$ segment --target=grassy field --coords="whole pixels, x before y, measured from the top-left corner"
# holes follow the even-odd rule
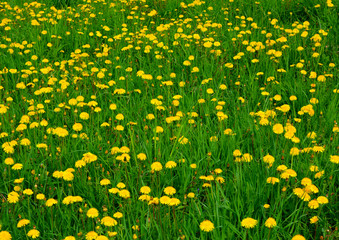
[[[338,174],[339,152],[339,135],[338,26],[337,1],[323,0],[212,0],[61,0],[37,1],[9,0],[0,2],[0,170],[0,240],[43,239],[71,240],[144,239],[259,239],[326,240],[339,239],[339,181]]]

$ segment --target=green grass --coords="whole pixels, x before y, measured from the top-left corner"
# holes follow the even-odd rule
[[[104,1],[12,1],[0,2],[0,135],[1,177],[0,239],[30,239],[36,228],[40,239],[293,239],[299,234],[306,239],[335,239],[339,237],[338,226],[338,113],[339,101],[338,66],[338,6],[328,1],[181,1],[175,0],[159,1]],[[247,218],[256,219],[253,228],[247,229],[242,221]],[[270,229],[264,224],[269,217],[276,219],[276,226]],[[201,224],[206,219],[214,226],[207,232]],[[114,217],[113,226],[105,226],[105,216]],[[175,187],[176,193],[165,198],[168,186]],[[98,216],[90,217],[87,211],[92,208],[98,209]],[[68,205],[64,202],[70,196],[81,196]],[[149,186],[151,193],[141,193],[141,186]],[[271,176],[278,179],[276,184],[267,183]],[[30,220],[27,225],[19,227],[23,219]],[[320,196],[325,196],[329,203],[322,204]],[[276,131],[277,124],[282,124],[281,134]],[[275,160],[267,164],[267,153]],[[313,216],[319,217],[316,223],[309,222]],[[87,152],[93,154],[93,159],[85,158]],[[162,169],[154,168],[156,162],[161,163]],[[307,192],[307,196],[297,195],[298,191]],[[102,179],[108,179],[108,185],[103,185]],[[57,200],[51,207],[51,199]]]

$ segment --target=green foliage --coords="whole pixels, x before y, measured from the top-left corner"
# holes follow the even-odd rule
[[[331,5],[329,1],[268,1],[132,0],[125,1],[101,0],[83,0],[25,1],[14,0],[0,3],[0,107],[0,176],[0,240],[5,239],[8,231],[14,240],[27,239],[29,231],[35,228],[41,233],[38,239],[91,239],[92,231],[111,239],[286,239],[302,234],[306,239],[338,239],[338,215],[338,116],[339,98],[337,42],[338,30],[337,5]],[[277,225],[271,229],[265,223],[270,217],[275,219]],[[108,216],[114,218],[113,226],[108,226],[103,219]],[[98,216],[88,216],[90,208],[98,209]],[[31,221],[25,226],[18,225],[23,218]],[[171,186],[177,191],[172,195],[166,191]],[[142,186],[148,186],[152,191],[145,193]],[[252,224],[244,223],[246,218],[253,218]],[[321,201],[321,196],[329,200],[328,204]]]

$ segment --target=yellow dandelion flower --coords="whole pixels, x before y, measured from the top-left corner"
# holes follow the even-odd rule
[[[248,229],[249,228],[253,228],[257,225],[258,221],[252,218],[246,218],[241,221],[241,226]]]
[[[268,228],[272,228],[276,226],[277,224],[275,219],[271,217],[269,218],[265,221],[265,226]]]
[[[205,232],[210,232],[214,229],[214,225],[211,221],[207,220],[204,220],[204,221],[200,223],[200,229]]]

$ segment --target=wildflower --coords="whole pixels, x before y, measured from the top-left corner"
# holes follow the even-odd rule
[[[84,128],[83,127],[81,123],[75,123],[72,128],[73,128],[74,131],[80,131]]]
[[[50,199],[48,199],[45,204],[47,207],[50,207],[54,205],[55,203],[56,205],[58,201],[52,198]]]
[[[82,161],[83,160],[86,162],[84,163],[89,163],[93,162],[97,160],[97,156],[89,152],[84,154],[83,155]]]
[[[292,156],[294,156],[299,155],[300,151],[298,148],[294,147],[292,149],[291,147],[290,154]]]
[[[233,151],[233,155],[234,157],[238,157],[242,155],[240,151],[240,150],[237,149]]]
[[[317,200],[312,200],[308,203],[308,207],[312,209],[317,209],[319,206],[319,204]]]
[[[173,161],[168,161],[165,165],[166,168],[174,168],[178,165]]]
[[[62,240],[75,240],[77,239],[73,236],[69,236],[65,237],[66,238]]]
[[[21,219],[17,224],[17,228],[20,228],[25,226],[29,224],[30,222],[30,220],[26,219]]]
[[[23,166],[22,164],[18,163],[16,165],[15,163],[12,167],[13,170],[21,170]]]
[[[318,222],[319,218],[317,216],[313,216],[310,220],[310,223],[313,224],[317,222]]]
[[[79,115],[82,120],[86,120],[89,119],[89,114],[85,112],[83,112]]]
[[[337,155],[331,155],[330,158],[330,160],[332,163],[339,164],[339,156]]]
[[[121,190],[118,192],[119,196],[125,199],[130,198],[130,192],[128,190],[124,189],[122,190]]]
[[[275,219],[271,217],[269,218],[265,221],[265,226],[268,228],[272,228],[276,226],[277,224]]]
[[[280,180],[278,178],[272,177],[268,177],[266,181],[267,183],[271,183],[273,186],[275,183],[279,183]]]
[[[5,164],[8,165],[13,165],[14,163],[14,162],[13,158],[6,158],[4,161]]]
[[[291,240],[306,240],[303,236],[298,234],[299,235],[295,235]]]
[[[94,240],[108,240],[108,237],[107,237],[103,235],[101,235],[97,236],[98,237]]]
[[[75,167],[77,168],[81,168],[85,166],[86,164],[86,162],[82,160],[78,160],[77,162],[76,160]]]
[[[27,234],[27,236],[33,238],[34,239],[40,236],[40,232],[38,230],[34,229],[30,230]]]
[[[100,181],[100,185],[105,186],[110,184],[111,183],[109,179],[104,179]]]
[[[190,164],[190,166],[192,169],[196,169],[197,168],[197,164],[196,164],[192,163],[194,164]]]
[[[126,186],[124,183],[120,182],[117,184],[117,186],[120,190],[121,189],[125,188]]]
[[[96,233],[97,232],[91,231],[87,233],[86,236],[86,240],[96,240],[98,236],[98,234]]]
[[[321,178],[325,172],[324,170],[320,171],[319,172],[315,174],[314,178]]]
[[[26,189],[23,191],[23,195],[24,194],[29,196],[33,194],[33,191],[30,189]]]
[[[320,204],[327,204],[329,202],[328,199],[324,196],[320,196],[317,198],[317,202]]]
[[[151,188],[147,186],[144,186],[140,188],[140,192],[143,194],[149,194],[151,192]]]
[[[160,203],[163,204],[167,205],[170,201],[170,197],[166,196],[162,196],[160,199]]]
[[[65,137],[69,134],[67,130],[63,128],[59,127],[58,127],[54,129],[53,133],[58,136],[61,137]]]
[[[247,228],[247,229],[249,228],[253,228],[257,225],[258,221],[252,218],[246,218],[241,221],[241,226]]]
[[[252,155],[248,154],[250,153],[245,153],[244,155],[243,153],[243,158],[241,159],[245,162],[249,162],[252,161],[253,158]]]
[[[87,217],[92,218],[98,217],[99,215],[99,213],[97,209],[95,208],[90,208],[87,212]]]
[[[153,164],[152,162],[151,169],[154,171],[161,171],[162,169],[162,164],[159,162],[154,162]]]
[[[12,238],[11,234],[7,231],[0,231],[0,239],[5,240],[11,240]]]
[[[181,202],[179,199],[175,198],[171,198],[168,204],[170,206],[176,206],[180,204]]]
[[[209,232],[213,230],[214,229],[214,225],[211,221],[207,220],[204,220],[204,221],[200,223],[200,229],[205,232]]]
[[[277,134],[282,134],[284,130],[283,125],[281,124],[275,124],[273,127],[273,132]]]
[[[311,185],[312,184],[312,180],[308,178],[304,178],[301,180],[301,184],[304,186]]]
[[[315,172],[319,171],[318,167],[314,165],[311,165],[309,169],[310,169],[311,172]]]
[[[263,161],[266,163],[270,164],[270,165],[274,163],[275,159],[274,157],[269,154],[268,153],[265,157],[264,155]]]
[[[109,192],[113,194],[115,194],[119,192],[119,189],[117,188],[113,188],[109,189]]]
[[[192,192],[191,192],[187,194],[187,197],[190,198],[194,198],[195,196],[196,195]]]
[[[108,216],[104,217],[101,219],[101,224],[106,225],[104,226],[109,226],[109,227],[117,225],[118,222],[117,222],[114,218]]]
[[[170,186],[168,188],[167,186],[164,190],[164,192],[166,195],[170,195],[170,196],[175,194],[176,193],[176,189]]]
[[[74,177],[73,173],[68,171],[64,171],[62,177],[65,181],[71,181],[75,178]]]

